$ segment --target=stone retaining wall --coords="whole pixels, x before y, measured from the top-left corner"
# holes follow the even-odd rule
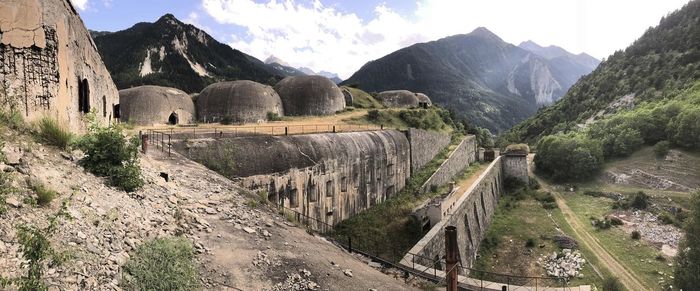
[[[434,186],[437,187],[447,184],[460,172],[470,165],[469,164],[476,161],[476,157],[477,145],[475,136],[470,135],[465,138],[436,171],[421,187],[420,192],[424,193],[431,190],[429,189]]]
[[[450,144],[451,139],[450,135],[436,132],[410,128],[406,132],[407,138],[408,138],[411,150],[411,174],[415,173],[432,160],[443,149]]]

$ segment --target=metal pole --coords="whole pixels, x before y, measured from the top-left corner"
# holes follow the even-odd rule
[[[142,143],[142,151],[145,155],[147,153],[148,145],[148,140],[149,138],[147,134],[145,135],[141,135],[141,133],[139,133],[141,137]]]
[[[348,245],[349,253],[352,253],[353,252],[352,245],[352,237],[350,236],[348,236]]]
[[[446,260],[446,269],[449,271],[446,274],[447,291],[458,291],[457,286],[457,281],[458,276],[456,267],[458,262],[459,253],[457,241],[457,231],[455,226],[447,226],[445,229],[445,238]]]
[[[171,139],[171,135],[169,135],[168,138],[169,142],[168,140],[168,157],[172,156],[171,155],[171,144],[172,146]]]

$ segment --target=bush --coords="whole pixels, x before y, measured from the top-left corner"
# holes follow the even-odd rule
[[[525,247],[530,248],[534,247],[536,244],[536,240],[532,238],[528,238],[526,242]]]
[[[57,196],[57,192],[54,191],[46,186],[46,185],[39,181],[32,181],[30,184],[32,189],[36,194],[36,203],[40,206],[45,206],[49,204]]]
[[[127,140],[119,126],[100,127],[93,123],[90,127],[88,134],[80,138],[77,143],[76,146],[85,152],[85,157],[79,162],[83,167],[90,172],[98,176],[108,177],[111,184],[116,187],[125,191],[135,191],[143,186],[143,181],[141,177],[141,172],[138,161],[138,151],[140,144],[140,140],[137,136]]]
[[[668,153],[670,149],[670,143],[667,141],[659,141],[659,142],[655,144],[653,149],[656,157],[660,159],[661,159],[665,158]]]
[[[558,182],[567,181],[580,181],[590,178],[600,170],[603,160],[603,156],[602,149],[599,143],[584,136],[559,135],[545,136],[538,142],[537,147],[538,152],[534,159],[537,171],[545,176],[549,177]]]
[[[157,239],[149,241],[138,247],[127,263],[123,266],[124,274],[124,279],[122,283],[123,290],[196,290],[199,286],[199,281],[197,268],[195,264],[193,249],[189,242],[181,238]]]
[[[635,193],[630,204],[631,207],[637,209],[642,210],[647,208],[649,203],[648,200],[649,200],[649,196],[644,193],[645,192],[640,191],[636,193]]]
[[[39,125],[39,136],[41,140],[50,145],[52,145],[62,149],[67,149],[73,137],[72,133],[71,133],[66,129],[58,124],[56,120],[46,117],[45,117],[40,120]]]
[[[603,281],[602,286],[602,290],[605,291],[623,291],[625,290],[623,286],[617,278],[613,277],[606,277]]]
[[[609,217],[608,220],[609,218],[610,225],[615,226],[620,226],[624,224],[622,220],[616,217]]]
[[[378,121],[380,115],[378,110],[369,110],[367,113],[368,119],[371,121]]]
[[[636,231],[632,231],[631,236],[631,237],[633,240],[637,240],[641,239],[641,233],[639,231],[635,230]]]
[[[270,121],[279,121],[283,119],[276,113],[272,112],[267,112],[267,120]]]
[[[674,224],[675,221],[674,220],[671,216],[666,213],[662,213],[664,214],[659,215],[658,218],[661,223],[666,225],[673,224]]]

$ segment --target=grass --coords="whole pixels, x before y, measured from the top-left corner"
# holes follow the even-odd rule
[[[37,205],[42,206],[46,206],[50,204],[58,194],[57,192],[51,189],[42,182],[37,180],[33,180],[29,183],[32,190],[36,195],[35,201]]]
[[[180,238],[161,238],[149,241],[138,247],[123,268],[124,274],[124,279],[121,287],[126,290],[195,290],[199,288],[199,277],[194,257],[193,249],[190,243],[184,239]]]
[[[73,134],[64,127],[60,125],[57,121],[48,117],[45,117],[40,120],[38,124],[39,128],[39,136],[41,140],[50,145],[55,146],[61,149],[67,149],[70,143],[73,138]]]
[[[349,91],[353,97],[353,107],[358,108],[375,109],[384,108],[384,106],[368,93],[364,91],[359,89],[346,86],[340,87]]]
[[[561,228],[565,224],[563,215],[559,209],[546,210],[536,199],[537,195],[528,195],[517,199],[507,193],[502,196],[489,228],[479,249],[479,257],[475,262],[473,268],[490,272],[527,276],[536,276],[547,277],[546,272],[542,267],[536,265],[537,259],[543,255],[561,251],[555,242],[551,240],[552,236],[561,234],[560,229],[567,235],[573,237],[571,229]],[[600,284],[600,279],[589,262],[582,269],[583,278],[575,278],[570,282],[570,286],[594,284]],[[580,250],[587,260],[591,255],[585,250]]]
[[[348,237],[352,237],[354,248],[371,252],[379,255],[390,260],[398,259],[416,243],[423,235],[420,228],[420,224],[411,215],[413,208],[429,198],[438,196],[442,192],[430,192],[416,196],[420,187],[435,171],[459,142],[462,139],[455,139],[452,144],[444,149],[428,164],[410,178],[403,190],[393,197],[379,204],[361,212],[339,223],[334,229],[334,237],[341,242],[347,242]],[[465,169],[459,176],[468,177],[480,168],[480,164],[473,164]]]
[[[584,223],[587,229],[600,243],[609,252],[623,265],[633,271],[636,276],[648,286],[662,288],[657,283],[662,280],[668,282],[672,281],[668,275],[672,275],[673,268],[666,263],[655,259],[661,253],[655,247],[641,240],[635,240],[628,234],[618,227],[613,227],[606,230],[598,230],[589,223]],[[580,193],[573,193],[571,194],[566,194],[567,203],[580,221],[584,222],[588,222],[591,217],[603,217],[612,210],[613,201],[607,198],[586,196]]]
[[[381,125],[387,128],[394,128],[400,130],[404,130],[410,127],[447,133],[451,133],[453,129],[451,125],[446,123],[443,117],[444,110],[434,106],[428,109],[376,109],[368,110],[366,115],[345,119],[343,121],[349,124],[368,125]]]

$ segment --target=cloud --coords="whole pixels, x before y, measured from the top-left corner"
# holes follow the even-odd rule
[[[403,47],[456,34],[467,33],[479,26],[484,26],[507,41],[516,44],[529,38],[543,45],[555,44],[576,53],[585,51],[597,57],[605,57],[617,49],[623,49],[642,34],[649,26],[656,25],[661,17],[670,11],[680,7],[689,0],[620,0],[616,1],[600,0],[543,0],[533,1],[511,0],[472,1],[458,0],[421,0],[416,2],[416,9],[412,13],[401,15],[384,3],[368,8],[374,10],[370,18],[362,19],[353,13],[338,10],[332,6],[325,5],[318,0],[300,2],[292,0],[264,0],[263,4],[252,0],[202,0],[202,10],[220,24],[231,25],[242,28],[245,33],[230,36],[229,45],[263,60],[272,54],[295,66],[335,72],[345,79],[369,60],[376,59]],[[634,7],[634,14],[630,13],[630,7]]]
[[[71,0],[72,4],[78,8],[80,10],[84,11],[87,9],[88,5],[88,0]]]

